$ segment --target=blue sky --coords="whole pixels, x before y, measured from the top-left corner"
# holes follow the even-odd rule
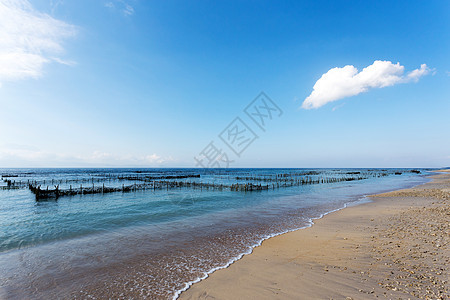
[[[211,142],[234,162],[229,167],[442,167],[450,164],[450,1],[174,1],[114,0],[108,1],[0,0],[0,167],[160,167],[193,167],[199,154]],[[237,116],[259,137],[237,157],[219,135]],[[268,121],[264,132],[243,111],[263,90],[283,112]]]

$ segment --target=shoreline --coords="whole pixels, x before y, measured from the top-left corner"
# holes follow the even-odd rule
[[[226,269],[243,258],[245,256],[252,254],[256,248],[261,247],[264,242],[270,239],[286,234],[300,230],[309,228],[313,226],[315,220],[319,220],[331,213],[337,212],[344,209],[349,207],[348,204],[344,204],[344,206],[324,213],[318,217],[312,218],[308,221],[308,225],[299,228],[293,229],[278,233],[270,235],[262,239],[257,243],[251,246],[250,251],[243,253],[238,256],[233,258],[226,264],[222,266],[216,267],[205,273],[205,275],[192,281],[186,283],[186,286],[182,289],[176,291],[172,298],[174,300],[179,299],[182,294],[188,290],[195,284],[207,279],[214,273],[219,270]],[[366,202],[360,204],[355,203],[352,205],[360,205]],[[364,200],[360,200],[355,202],[360,202]],[[362,197],[366,199],[366,196]]]
[[[389,274],[395,277],[391,265],[385,263],[384,267],[379,264],[380,258],[376,258],[372,253],[380,240],[374,237],[372,229],[388,225],[383,223],[386,218],[392,217],[392,212],[400,215],[410,209],[420,207],[434,209],[427,206],[435,204],[436,196],[443,197],[444,212],[448,212],[448,205],[445,201],[450,198],[450,170],[443,170],[435,175],[431,175],[432,181],[412,188],[397,190],[380,194],[367,196],[372,201],[355,205],[347,206],[331,211],[311,220],[311,224],[307,226],[264,239],[247,253],[231,261],[225,266],[210,271],[203,278],[187,284],[186,288],[174,295],[173,299],[226,299],[231,297],[236,299],[251,298],[265,299],[278,298],[307,298],[313,296],[317,298],[327,298],[358,299],[362,297],[372,297],[381,295],[385,297],[415,297],[421,293],[412,290],[414,285],[409,282],[410,288],[406,289],[394,286],[389,281]],[[440,280],[441,285],[436,293],[448,296],[448,282]],[[436,190],[436,185],[442,194],[436,195],[430,194],[432,188]],[[347,260],[349,265],[354,265],[353,261],[358,262],[352,268],[341,266]],[[438,272],[447,274],[445,266]],[[381,277],[386,276],[388,283],[383,283]],[[344,233],[349,236],[335,239]],[[233,286],[233,291],[229,291],[228,286]],[[302,278],[306,272],[309,278]],[[367,218],[368,210],[372,217]],[[353,269],[362,269],[358,273]],[[416,285],[420,291],[422,285]],[[368,248],[369,243],[373,249]],[[361,226],[366,228],[361,231]],[[330,244],[334,247],[327,248]],[[378,242],[370,241],[374,239]]]
[[[262,239],[258,242],[251,246],[250,250],[230,259],[225,265],[219,266],[212,269],[208,271],[201,277],[199,277],[194,280],[185,283],[185,287],[175,291],[174,295],[172,297],[173,300],[180,299],[185,292],[192,288],[192,286],[207,279],[208,278],[217,271],[229,268],[233,264],[239,261],[244,257],[249,255],[253,253],[256,248],[261,247],[264,242],[270,239],[283,235],[312,227],[315,223],[316,220],[319,220],[330,214],[341,211],[342,210],[351,207],[362,205],[373,202],[373,200],[369,198],[373,195],[361,195],[359,199],[355,201],[346,203],[341,207],[326,212],[317,217],[313,217],[308,220],[308,224],[299,228],[291,229],[281,232],[272,234]],[[427,182],[413,185],[409,188],[413,188],[427,183]],[[385,191],[381,191],[380,193],[385,193],[395,191],[395,190],[386,189]],[[410,189],[408,188],[402,188],[405,189]],[[431,175],[426,177],[433,176]]]
[[[245,256],[252,254],[256,248],[261,247],[264,242],[268,240],[282,235],[309,228],[315,225],[314,221],[319,220],[330,214],[337,212],[350,207],[366,204],[371,202],[373,200],[366,200],[371,196],[364,195],[358,200],[354,202],[345,203],[344,206],[324,213],[317,217],[313,217],[308,220],[308,224],[302,227],[297,228],[288,230],[281,232],[272,234],[262,239],[257,243],[251,246],[250,250],[230,259],[225,265],[219,266],[212,269],[207,272],[203,276],[191,281],[185,283],[185,287],[176,291],[172,298],[174,300],[179,299],[183,293],[190,289],[193,285],[198,283],[208,278],[214,273],[219,270],[226,269],[243,258]]]

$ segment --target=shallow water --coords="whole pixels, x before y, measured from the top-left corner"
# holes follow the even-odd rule
[[[252,182],[252,180],[237,180],[235,177],[272,178],[278,174],[294,174],[316,178],[325,177],[344,177],[353,172],[369,175],[365,180],[306,185],[251,192],[240,192],[184,188],[61,197],[56,201],[36,202],[32,193],[26,188],[0,190],[0,298],[99,298],[110,297],[171,298],[178,292],[216,268],[223,267],[258,245],[264,238],[311,225],[311,220],[326,213],[364,200],[364,195],[412,186],[425,182],[424,171],[419,175],[404,170],[354,169],[236,169],[199,171],[194,169],[0,169],[0,174],[15,174],[19,176],[8,179],[25,182],[35,180],[51,185],[51,180],[59,180],[61,188],[79,184],[78,180],[85,180],[84,185],[104,183],[108,186],[120,186],[124,181],[113,180],[115,175],[144,174],[151,176],[178,174],[201,174],[200,178],[186,180],[220,183]]]

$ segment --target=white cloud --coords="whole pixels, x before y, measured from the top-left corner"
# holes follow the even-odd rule
[[[41,150],[35,147],[24,145],[18,145],[11,144],[7,145],[0,145],[0,165],[4,167],[31,166],[50,166],[54,167],[77,166],[112,166],[116,167],[137,166],[161,166],[174,160],[170,157],[164,157],[156,154],[138,155],[122,155],[99,151],[84,155],[62,154],[53,153]]]
[[[125,8],[123,10],[124,14],[127,15],[133,15],[134,13],[134,8],[128,4],[125,4]]]
[[[111,1],[104,4],[104,6],[110,9],[115,10],[117,10],[116,9],[120,11],[126,16],[130,16],[134,14],[134,9],[129,3],[124,0],[116,0],[113,2]]]
[[[389,61],[381,61],[377,60],[371,65],[365,68],[359,73],[356,67],[349,65],[340,68],[336,67],[331,69],[323,75],[315,84],[311,95],[306,98],[302,104],[302,108],[307,109],[318,108],[328,103],[347,97],[353,96],[367,91],[373,88],[381,88],[411,81],[418,81],[419,78],[426,75],[432,71],[426,64],[422,64],[420,69],[415,69],[404,76],[404,67],[398,63],[394,64]]]
[[[62,6],[64,0],[50,0],[51,12],[53,15],[55,12],[59,7],[60,6]]]
[[[47,14],[41,13],[35,10],[29,2],[25,0],[0,0],[0,82],[30,78],[39,78],[42,74],[44,65],[52,61],[67,64],[68,62],[55,56],[63,52],[62,40],[74,35],[76,31],[75,27],[59,20],[55,19]]]
[[[90,155],[86,156],[82,156],[78,157],[80,161],[96,164],[95,163],[111,164],[116,165],[149,165],[162,164],[171,160],[171,158],[164,158],[161,156],[156,154],[138,155],[118,155],[107,152],[96,151]]]
[[[429,69],[426,64],[421,64],[421,65],[420,69],[416,69],[410,72],[407,76],[407,80],[411,80],[416,82],[420,79],[419,78],[430,73],[432,70]]]
[[[78,64],[74,61],[70,60],[66,60],[56,57],[52,57],[51,59],[56,62],[60,64],[66,65],[69,66],[74,66]]]
[[[342,103],[332,108],[332,111],[335,111],[340,108],[344,106],[345,104],[346,103]]]
[[[113,9],[111,8],[115,8],[115,7],[114,3],[110,2],[106,2],[108,3],[105,3],[105,7],[109,8]]]

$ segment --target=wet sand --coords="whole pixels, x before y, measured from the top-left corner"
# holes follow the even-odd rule
[[[432,182],[413,188],[372,196],[373,202],[341,210],[316,221],[312,227],[278,236],[267,240],[250,255],[246,256],[226,269],[219,270],[181,294],[181,299],[367,299],[377,298],[398,299],[450,299],[450,292],[448,266],[450,262],[449,242],[450,238],[450,170],[446,170],[444,174],[435,175]]]

